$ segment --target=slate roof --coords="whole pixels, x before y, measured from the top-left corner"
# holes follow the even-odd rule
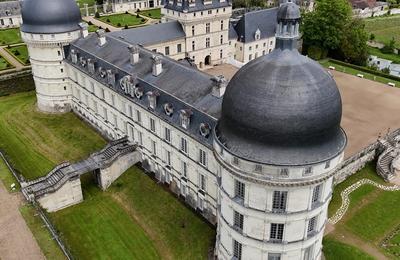
[[[97,34],[91,34],[85,38],[81,38],[72,43],[66,50],[67,62],[74,66],[98,81],[108,86],[114,91],[119,93],[125,96],[133,102],[147,109],[148,107],[148,101],[145,95],[140,99],[125,94],[119,84],[119,80],[127,75],[136,76],[138,81],[138,86],[142,88],[144,94],[150,91],[158,91],[160,94],[157,100],[157,108],[152,112],[157,116],[161,118],[185,132],[205,145],[212,146],[212,136],[211,134],[206,138],[199,133],[199,128],[201,123],[206,123],[212,130],[220,116],[222,99],[212,96],[211,92],[215,83],[211,76],[179,62],[162,55],[160,57],[163,67],[163,71],[160,75],[156,77],[152,75],[153,56],[155,53],[139,46],[140,61],[134,65],[130,64],[128,47],[131,43],[120,39],[111,33],[106,36],[107,43],[101,47],[97,43]],[[71,50],[73,49],[78,52],[78,57],[89,58],[96,62],[96,72],[92,75],[87,68],[71,62]],[[116,72],[116,84],[112,87],[106,82],[106,78],[100,78],[99,67],[108,70],[110,69]],[[190,119],[190,125],[189,129],[183,129],[180,124],[179,111],[189,109],[193,113]],[[163,105],[167,103],[173,104],[174,112],[172,116],[168,116],[164,111]]]
[[[118,31],[107,34],[111,37],[119,38],[131,44],[139,44],[144,46],[159,43],[176,40],[177,39],[184,38],[185,34],[181,25],[178,21],[172,21],[170,22],[157,24],[149,26]]]
[[[6,2],[0,2],[0,17],[4,17],[11,16],[19,15],[21,14],[21,10],[20,3],[17,1],[10,1]]]
[[[255,41],[255,32],[259,29],[261,33],[260,38],[262,39],[271,37],[275,36],[275,32],[277,20],[277,16],[278,8],[272,8],[266,9],[245,13],[240,19],[234,27],[239,41],[247,43]],[[229,39],[233,38],[233,36],[229,35]]]
[[[182,0],[182,2],[181,6],[178,6],[177,0],[164,0],[164,8],[176,11],[183,12],[183,11],[188,12],[192,12],[211,9],[227,7],[231,5],[229,0],[225,0],[225,2],[220,2],[220,0],[211,0],[211,4],[204,5],[204,4],[203,0],[193,0],[195,1],[195,5],[194,6],[190,6],[188,0]]]

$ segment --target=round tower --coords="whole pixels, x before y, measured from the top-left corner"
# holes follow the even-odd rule
[[[219,190],[217,213],[218,226],[217,231],[216,252],[219,259],[320,259],[322,254],[322,239],[327,218],[328,205],[332,195],[333,177],[336,168],[343,158],[343,153],[347,140],[345,133],[340,126],[342,111],[341,97],[336,84],[332,77],[316,62],[300,54],[297,49],[299,34],[300,10],[295,3],[288,1],[280,6],[277,17],[276,48],[272,53],[254,60],[242,67],[229,82],[223,100],[221,117],[214,131],[214,145],[216,158],[220,165],[218,182]]]
[[[70,109],[71,92],[64,63],[64,47],[76,39],[80,37],[80,28],[81,16],[79,8],[74,0],[23,0],[21,12],[23,21],[21,28],[21,34],[23,41],[27,44],[36,90],[38,108],[42,111],[56,113],[68,112]]]

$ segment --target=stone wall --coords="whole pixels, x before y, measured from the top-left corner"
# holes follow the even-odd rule
[[[43,208],[47,210],[47,212],[52,212],[57,211],[70,206],[80,203],[83,199],[80,179],[78,178],[67,182],[59,189],[53,193],[49,193],[43,196],[38,198],[37,200]]]

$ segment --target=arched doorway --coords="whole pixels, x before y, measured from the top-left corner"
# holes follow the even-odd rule
[[[209,65],[211,65],[211,56],[209,55],[208,54],[205,58],[205,62],[204,62],[206,66]]]

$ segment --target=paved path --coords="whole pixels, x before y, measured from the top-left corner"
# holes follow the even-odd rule
[[[24,259],[36,260],[37,259],[45,259],[36,241],[19,211],[19,206],[22,206],[22,197],[20,193],[9,194],[1,181],[0,183],[0,255],[1,259],[11,260]]]
[[[103,28],[104,29],[108,28],[110,31],[111,32],[115,31],[119,31],[123,28],[118,28],[110,25],[101,21],[100,21],[95,18],[91,16],[85,16],[87,17],[83,17],[83,21],[84,20],[87,22],[91,21],[90,22],[95,25]]]
[[[17,69],[21,69],[25,66],[22,64],[15,58],[11,55],[5,50],[6,46],[1,46],[0,49],[0,55],[3,57]]]

